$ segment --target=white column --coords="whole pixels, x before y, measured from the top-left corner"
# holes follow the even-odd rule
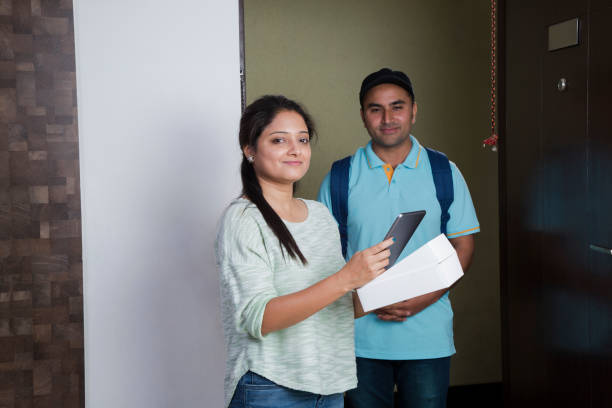
[[[74,1],[83,231],[86,406],[90,408],[151,407],[219,407],[223,405],[224,348],[219,313],[218,282],[213,249],[217,221],[225,205],[240,193],[237,132],[240,108],[238,2],[205,0],[143,1],[107,0],[80,0]]]

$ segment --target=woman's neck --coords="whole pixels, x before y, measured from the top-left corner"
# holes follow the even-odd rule
[[[299,222],[304,220],[307,216],[307,209],[302,201],[294,199],[293,194],[293,183],[280,183],[264,179],[258,177],[259,182],[262,189],[263,196],[276,213],[284,220],[292,222]]]
[[[293,197],[293,183],[280,183],[262,178],[258,176],[258,180],[262,190],[262,192],[267,201],[274,207],[272,203],[277,203],[280,205],[286,204],[292,201]]]

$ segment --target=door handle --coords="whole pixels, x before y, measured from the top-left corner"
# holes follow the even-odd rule
[[[590,244],[589,247],[591,250],[602,253],[610,255],[612,255],[612,249],[608,248],[606,248],[592,244]]]

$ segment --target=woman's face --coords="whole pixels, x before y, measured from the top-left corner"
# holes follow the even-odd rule
[[[248,146],[243,149],[246,156],[254,156],[253,166],[258,177],[272,182],[284,184],[291,184],[301,179],[309,168],[311,152],[310,143],[310,136],[306,125],[301,115],[294,111],[280,111],[263,131],[257,141],[255,150]]]

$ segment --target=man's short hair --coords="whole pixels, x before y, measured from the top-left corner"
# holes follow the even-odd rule
[[[363,101],[368,91],[372,88],[378,85],[388,83],[397,85],[406,90],[414,103],[415,99],[412,84],[408,76],[404,73],[400,71],[395,71],[388,68],[382,68],[380,70],[370,74],[363,79],[359,95],[360,106],[363,108]]]

